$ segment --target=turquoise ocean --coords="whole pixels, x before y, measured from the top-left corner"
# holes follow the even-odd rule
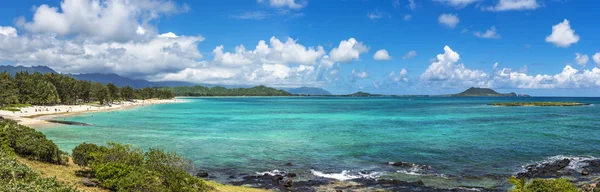
[[[363,177],[395,178],[410,181],[422,180],[427,186],[444,187],[468,186],[477,187],[489,187],[506,186],[506,180],[509,176],[522,170],[524,165],[542,162],[565,157],[578,158],[600,158],[600,98],[493,98],[487,97],[465,98],[437,98],[371,97],[367,98],[341,97],[221,97],[217,98],[178,98],[186,102],[152,105],[114,111],[91,113],[59,117],[55,119],[89,123],[93,126],[54,125],[38,129],[55,142],[62,150],[69,151],[81,142],[104,144],[109,141],[131,144],[142,149],[157,148],[176,152],[193,161],[197,168],[209,172],[216,181],[227,182],[237,175],[279,171],[297,172],[301,179],[324,177],[342,180]],[[489,107],[488,103],[505,101],[571,101],[593,103],[589,106],[571,107]],[[416,164],[408,167],[393,167],[385,163],[401,161]],[[290,161],[294,166],[285,166]]]

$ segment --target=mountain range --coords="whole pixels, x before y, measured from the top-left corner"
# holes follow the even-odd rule
[[[112,73],[105,74],[99,73],[83,73],[81,74],[66,74],[78,80],[85,80],[93,82],[100,82],[105,84],[112,83],[119,87],[130,86],[134,88],[157,87],[168,87],[191,86],[200,85],[208,87],[213,87],[218,86],[228,88],[248,88],[253,86],[236,85],[238,86],[226,85],[198,84],[180,81],[157,81],[157,82],[138,79],[133,79],[125,77]],[[0,65],[0,72],[6,71],[13,76],[18,72],[27,71],[30,73],[38,72],[43,73],[59,73],[54,70],[46,66],[32,66],[30,67],[22,66]],[[327,91],[321,88],[309,87],[300,87],[298,88],[292,88],[282,89],[292,94],[307,95],[332,95]]]

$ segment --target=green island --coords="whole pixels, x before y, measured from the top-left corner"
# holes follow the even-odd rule
[[[498,106],[545,106],[580,106],[591,105],[588,103],[568,102],[499,102],[495,103],[491,103],[487,105]]]

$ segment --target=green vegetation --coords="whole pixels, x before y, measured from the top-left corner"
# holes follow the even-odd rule
[[[218,86],[210,88],[202,86],[176,87],[161,88],[161,90],[166,90],[171,91],[174,95],[179,96],[291,96],[293,95],[285,91],[272,88],[260,85],[250,88],[237,88],[229,89],[222,87]]]
[[[168,153],[158,149],[150,149],[146,152],[132,146],[113,143],[108,143],[107,147],[84,143],[73,149],[73,158],[75,163],[82,166],[89,165],[91,175],[100,182],[101,186],[110,190],[123,191],[205,191],[210,189],[204,181],[189,174],[194,171],[194,167],[190,161],[181,157],[174,153]]]
[[[551,192],[549,191],[556,192],[576,192],[580,191],[573,183],[568,180],[563,178],[555,179],[542,179],[538,178],[528,182],[523,178],[510,177],[509,181],[513,186],[512,192]]]
[[[496,103],[491,103],[487,105],[498,106],[578,106],[591,105],[587,103],[569,102],[500,102]]]
[[[66,161],[64,156],[65,153],[59,150],[57,146],[50,140],[46,138],[44,134],[33,129],[19,124],[11,120],[0,121],[0,141],[11,149],[10,151],[22,156],[39,161],[57,164],[64,164]]]
[[[517,97],[517,94],[513,92],[512,93],[502,94],[488,88],[478,88],[472,87],[460,93],[451,95],[449,96],[458,97],[475,97],[479,96],[490,97]]]
[[[69,76],[65,75],[50,73],[43,74],[39,73],[30,73],[26,71],[16,73],[13,78],[8,72],[0,72],[0,104],[0,110],[18,111],[19,109],[14,105],[53,105],[57,104],[72,105],[94,102],[98,102],[102,105],[117,101],[139,99],[144,99],[157,98],[164,99],[173,98],[174,96],[170,91],[151,88],[138,89],[136,90],[130,87],[125,87],[119,88],[112,84],[103,85],[102,83],[94,83],[87,81],[79,81]]]
[[[38,160],[53,163],[61,163],[63,160],[58,153],[58,149],[52,141],[45,139],[44,135],[29,128],[17,124],[13,121],[5,120],[0,122],[0,179],[0,189],[7,191],[58,191],[63,192],[76,191],[73,187],[62,184],[54,179],[42,178],[39,174],[28,167],[17,162],[15,154],[21,155]]]

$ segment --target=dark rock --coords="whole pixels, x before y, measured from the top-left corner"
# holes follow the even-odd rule
[[[235,179],[237,177],[235,175],[231,175],[227,178],[231,179]]]
[[[60,124],[70,125],[87,126],[91,126],[91,124],[84,123],[80,122],[69,121],[55,120],[45,120],[48,122]]]
[[[292,187],[293,183],[293,181],[289,179],[288,179],[284,181],[283,182],[283,186],[287,188],[288,188]]]
[[[90,187],[95,187],[99,184],[95,182],[89,178],[82,178],[81,182],[82,182],[83,185]]]
[[[298,175],[295,173],[288,173],[286,176],[286,177],[291,178],[295,177]]]
[[[415,164],[404,162],[388,162],[389,165],[397,167],[411,167]]]
[[[290,162],[289,162],[284,165],[288,166],[292,166],[294,165]]]
[[[582,170],[581,175],[587,176],[588,174],[589,176],[589,172],[586,170]]]
[[[272,180],[277,181],[277,182],[282,180],[285,178],[281,175],[276,175],[272,177]]]
[[[544,177],[556,177],[560,176],[560,171],[564,168],[568,166],[571,161],[569,159],[565,158],[566,159],[559,160],[554,162],[537,165],[530,165],[525,168],[527,170],[524,172],[518,173],[517,176],[519,178],[523,178],[523,177],[527,178]]]
[[[4,121],[4,119],[1,115],[0,117],[0,121]]]
[[[587,160],[582,162],[589,164],[585,166],[584,165],[583,169],[588,171],[591,174],[600,174],[600,159],[597,159],[593,160]]]
[[[210,175],[206,172],[199,172],[195,174],[195,176],[201,178],[205,178],[209,176]]]

